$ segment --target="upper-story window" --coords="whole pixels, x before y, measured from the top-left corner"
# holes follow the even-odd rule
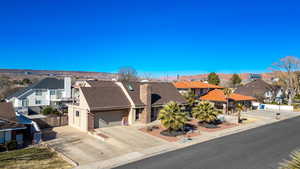
[[[35,103],[37,105],[41,104],[41,100],[36,100]]]
[[[55,95],[55,90],[50,90],[50,95]]]
[[[28,105],[28,99],[22,99],[22,107],[27,107]]]
[[[35,92],[36,96],[42,96],[42,92],[44,91],[41,90],[36,90]]]

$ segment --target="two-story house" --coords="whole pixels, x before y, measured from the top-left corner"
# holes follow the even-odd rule
[[[168,102],[173,101],[181,105],[186,104],[185,100],[171,83],[161,82],[131,82],[125,83],[113,81],[86,81],[79,84],[75,83],[77,87],[76,96],[73,103],[68,105],[68,113],[69,125],[84,131],[90,131],[99,128],[118,125],[130,125],[136,123],[148,123],[156,119],[161,108]]]
[[[54,106],[64,104],[62,103],[71,101],[71,78],[69,77],[65,77],[64,79],[50,78],[46,78],[32,85],[21,90],[6,98],[7,103],[8,102],[12,102],[13,106],[17,109],[32,107],[39,106],[47,106],[52,105]]]

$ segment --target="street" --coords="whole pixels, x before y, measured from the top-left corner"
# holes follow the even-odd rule
[[[290,152],[300,148],[300,135],[299,131],[300,127],[300,117],[290,119],[264,126],[253,129],[243,132],[198,144],[182,149],[162,154],[115,168],[116,169],[278,169],[278,163],[284,159],[288,159]]]

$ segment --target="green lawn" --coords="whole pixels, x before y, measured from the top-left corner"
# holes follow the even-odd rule
[[[72,168],[72,165],[71,165],[59,157],[58,156],[55,152],[52,152],[45,148],[41,148],[33,147],[34,148],[30,148],[12,151],[5,152],[1,152],[0,155],[0,168],[7,169],[67,169]]]

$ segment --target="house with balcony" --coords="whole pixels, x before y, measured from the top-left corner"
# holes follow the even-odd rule
[[[120,125],[130,125],[137,123],[145,124],[157,119],[158,114],[161,108],[167,103],[171,101],[174,101],[181,105],[187,104],[185,100],[171,83],[161,82],[130,82],[104,81],[84,81],[86,82],[75,83],[77,86],[73,103],[68,105],[68,113],[69,125],[84,131],[91,131],[98,128]]]
[[[58,106],[71,101],[71,78],[69,77],[65,77],[64,79],[50,78],[46,78],[32,85],[21,90],[6,98],[6,102],[11,102],[16,109],[24,109],[31,107],[35,107],[54,106]]]

